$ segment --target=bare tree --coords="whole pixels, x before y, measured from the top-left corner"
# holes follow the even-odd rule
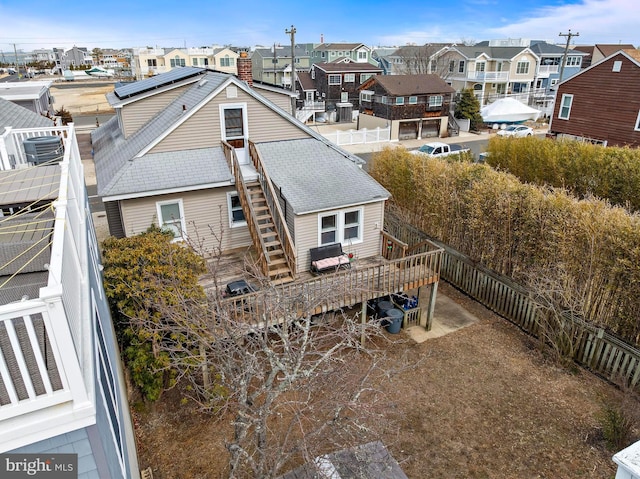
[[[345,311],[317,314],[323,295],[333,294],[333,288],[312,292],[304,288],[278,288],[256,278],[262,287],[260,291],[235,298],[223,298],[214,291],[206,302],[179,296],[180,289],[170,287],[175,278],[157,277],[159,289],[176,292],[148,300],[149,306],[162,313],[163,321],[148,325],[162,340],[161,347],[170,359],[167,367],[172,369],[183,392],[203,409],[223,420],[231,419],[232,431],[226,439],[230,478],[273,478],[290,468],[324,453],[378,439],[380,431],[391,427],[375,385],[402,365],[396,363],[392,366],[374,345],[385,340],[378,321],[363,321],[359,314]]]
[[[394,55],[400,57],[401,65],[398,70],[400,74],[436,74],[445,80],[453,71],[450,67],[450,62],[453,58],[451,54],[446,51],[440,51],[450,44],[437,44],[426,44],[421,46],[413,45],[409,45],[399,48]]]

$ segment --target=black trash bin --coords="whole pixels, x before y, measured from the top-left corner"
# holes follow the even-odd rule
[[[396,334],[400,333],[402,326],[404,315],[403,311],[395,308],[386,311],[385,314],[386,317],[383,320],[383,324],[388,332],[391,334]]]
[[[387,316],[386,312],[394,308],[394,304],[390,301],[384,300],[382,300],[377,302],[377,313],[380,318]]]

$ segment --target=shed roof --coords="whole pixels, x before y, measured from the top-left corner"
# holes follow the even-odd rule
[[[21,106],[16,104],[11,101],[0,98],[0,133],[1,135],[6,127],[21,128],[52,127],[54,124],[53,120],[41,115]]]

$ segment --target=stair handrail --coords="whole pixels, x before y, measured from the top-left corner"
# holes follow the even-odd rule
[[[235,150],[230,144],[223,140],[222,145],[223,151],[234,177],[235,183],[243,210],[247,208],[249,214],[248,218],[245,210],[245,218],[250,234],[254,241],[254,245],[259,243],[264,261],[262,261],[263,275],[268,276],[270,257],[263,239],[260,233],[257,217],[250,200],[249,193],[243,178]]]
[[[282,210],[272,183],[261,158],[254,143],[250,141],[248,141],[250,157],[258,174],[259,180],[262,186],[265,197],[270,208],[275,227],[280,237],[285,257],[289,268],[294,276],[296,273],[296,254],[295,247],[287,226],[285,217]]]

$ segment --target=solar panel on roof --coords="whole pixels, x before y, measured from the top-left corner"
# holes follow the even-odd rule
[[[119,99],[123,99],[131,97],[144,92],[152,90],[181,81],[200,74],[206,71],[205,69],[192,67],[182,67],[173,69],[168,72],[146,79],[132,83],[126,84],[116,88],[114,92]]]

